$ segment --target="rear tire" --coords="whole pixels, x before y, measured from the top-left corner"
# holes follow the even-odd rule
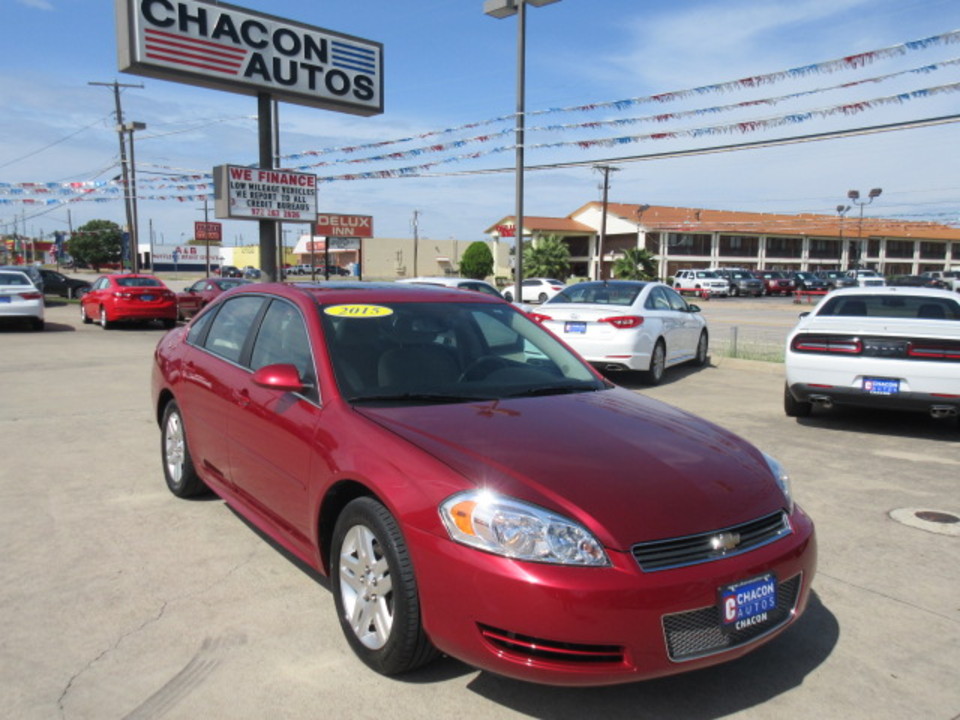
[[[104,307],[101,307],[99,313],[99,323],[104,330],[110,329],[112,326],[111,322],[108,320],[106,311]]]
[[[789,417],[808,417],[812,411],[812,403],[810,402],[796,400],[790,391],[788,386],[785,383],[784,390],[784,408],[785,414]]]
[[[666,366],[665,345],[663,339],[658,339],[651,356],[649,369],[640,373],[643,382],[649,385],[659,385],[663,378],[665,372]]]
[[[335,524],[330,557],[332,589],[342,631],[354,652],[367,666],[384,675],[396,675],[414,670],[431,661],[437,654],[423,630],[416,579],[405,541],[396,520],[380,502],[368,497],[362,497],[348,503]]]

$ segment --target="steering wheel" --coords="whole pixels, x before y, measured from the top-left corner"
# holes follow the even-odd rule
[[[502,357],[491,355],[487,355],[479,358],[469,364],[460,375],[459,382],[481,380],[496,370],[510,366],[510,362]]]

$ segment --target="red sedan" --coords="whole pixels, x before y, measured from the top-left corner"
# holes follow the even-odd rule
[[[176,296],[164,283],[154,276],[141,274],[118,274],[100,276],[80,299],[81,320],[85,323],[91,323],[96,319],[105,330],[119,322],[160,320],[166,328],[172,328],[176,323],[178,314]]]
[[[194,315],[222,292],[244,284],[249,284],[250,281],[238,278],[207,278],[209,279],[198,280],[183,291],[176,294],[179,318],[184,320]]]
[[[792,500],[787,474],[776,460],[715,424],[607,382],[550,332],[502,300],[479,293],[402,284],[338,283],[332,286],[252,285],[222,295],[189,322],[167,334],[157,345],[152,377],[153,408],[161,431],[162,464],[167,486],[178,498],[214,491],[243,517],[303,562],[329,577],[341,626],[351,648],[367,665],[384,674],[407,673],[443,653],[495,673],[548,684],[593,685],[619,683],[684,672],[734,659],[771,640],[796,621],[806,606],[817,562],[813,522]]]

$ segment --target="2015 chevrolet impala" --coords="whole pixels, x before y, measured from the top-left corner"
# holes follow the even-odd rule
[[[608,382],[550,332],[504,301],[478,293],[398,284],[339,283],[328,285],[251,285],[220,296],[191,321],[167,334],[156,347],[152,389],[167,487],[180,498],[211,491],[302,561],[328,575],[345,638],[363,661],[384,675],[412,671],[442,652],[494,673],[550,684],[597,685],[632,681],[700,668],[736,658],[769,641],[797,619],[807,602],[817,560],[813,524],[791,497],[787,474],[777,461],[721,427]]]

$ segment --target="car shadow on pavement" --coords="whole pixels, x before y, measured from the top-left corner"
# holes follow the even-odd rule
[[[669,368],[665,371],[661,381],[656,387],[669,385],[678,382],[691,375],[713,367],[710,356],[704,366],[697,366],[687,363]],[[638,371],[617,371],[613,372],[602,373],[605,378],[618,385],[630,390],[642,390],[646,388],[654,387],[642,380],[642,373]]]
[[[801,685],[809,674],[826,661],[837,644],[840,634],[839,622],[813,592],[804,616],[781,636],[751,654],[729,663],[685,674],[644,682],[602,688],[577,688],[545,687],[508,679],[484,672],[468,684],[469,689],[485,698],[528,716],[550,720],[578,717],[602,717],[606,720],[651,720],[669,717],[693,720],[705,720],[724,717],[762,704]]]
[[[796,419],[797,424],[804,427],[917,439],[938,440],[953,442],[960,440],[960,422],[955,418],[935,419],[924,413],[895,411],[881,409],[836,406],[828,410],[815,407],[810,416]]]

